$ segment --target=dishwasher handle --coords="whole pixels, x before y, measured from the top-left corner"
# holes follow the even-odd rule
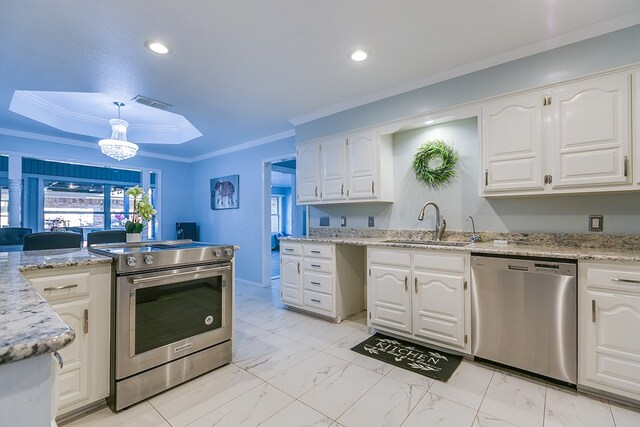
[[[529,271],[529,268],[526,266],[522,266],[509,264],[508,267],[509,270],[524,271]]]

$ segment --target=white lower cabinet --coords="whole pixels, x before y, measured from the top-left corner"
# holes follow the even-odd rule
[[[600,262],[582,262],[578,264],[579,274],[579,331],[578,380],[579,386],[584,386],[638,401],[640,400],[640,334],[637,329],[640,324],[640,266],[622,263]]]
[[[280,284],[281,290],[281,299],[284,304],[300,305],[302,302],[302,283],[301,266],[302,260],[301,256],[286,255],[282,252],[281,257]]]
[[[60,317],[75,333],[75,339],[70,345],[58,351],[64,362],[64,367],[59,371],[55,388],[58,392],[58,413],[53,415],[60,416],[105,398],[109,393],[110,321],[111,279],[111,267],[109,263],[96,266],[70,267],[52,270],[36,270],[23,273],[41,296],[46,299]]]
[[[281,242],[280,248],[281,254],[281,270],[280,275],[282,303],[288,306],[334,319],[339,322],[349,316],[364,310],[364,252],[362,247],[347,245],[308,243]]]
[[[470,353],[470,341],[468,336],[470,329],[470,293],[468,284],[470,279],[470,255],[438,251],[395,249],[369,247],[367,251],[368,267],[368,325],[373,328],[463,352]]]

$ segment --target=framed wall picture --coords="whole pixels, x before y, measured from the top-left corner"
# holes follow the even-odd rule
[[[235,209],[239,208],[239,175],[232,175],[211,179],[210,183],[211,201],[211,210],[231,209]]]

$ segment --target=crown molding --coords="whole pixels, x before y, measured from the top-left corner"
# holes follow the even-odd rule
[[[95,143],[67,138],[46,135],[37,133],[21,131],[7,128],[0,128],[0,135],[41,141],[61,144],[79,147],[100,150],[99,146]],[[189,163],[190,159],[189,158],[146,152],[143,150],[139,150],[137,156]]]
[[[216,157],[251,148],[287,138],[295,136],[295,130],[291,128],[291,130],[279,133],[262,138],[240,144],[230,147],[214,151],[209,153],[194,157],[189,160],[192,162],[196,162]]]
[[[467,74],[564,46],[599,36],[635,25],[640,24],[640,12],[603,22],[586,28],[585,28],[546,39],[500,54],[421,79],[414,82],[391,89],[329,106],[315,111],[308,114],[295,117],[289,120],[294,127],[328,116],[390,97],[455,78]]]
[[[287,131],[250,141],[230,147],[214,151],[190,158],[147,152],[139,150],[137,156],[188,163],[192,163],[255,147],[290,137],[295,136],[295,129]],[[0,128],[0,135],[55,143],[80,147],[99,150],[99,146],[95,143],[67,138],[53,136],[30,132],[21,131],[13,129],[4,128]]]
[[[44,92],[20,90],[15,90],[8,110],[66,132],[93,136],[98,138],[108,133],[110,129],[109,118],[105,118],[96,111],[91,103],[87,104],[86,97],[93,97],[96,101],[106,96],[102,93],[80,93]],[[183,116],[174,112],[161,110],[155,111],[150,107],[132,104],[139,115],[142,110],[146,111],[146,121],[153,119],[154,123],[138,124],[125,119],[129,124],[129,133],[136,133],[135,139],[143,143],[151,143],[167,145],[178,145],[202,136],[201,132]],[[47,97],[50,96],[62,96],[73,97],[78,95],[82,96],[76,107],[85,107],[87,111],[94,111],[94,114],[88,114],[75,110],[71,111],[62,107]],[[169,123],[162,120],[168,116],[173,119]]]

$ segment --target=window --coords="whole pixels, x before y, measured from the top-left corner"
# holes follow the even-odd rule
[[[8,218],[8,210],[9,196],[8,187],[2,186],[0,189],[0,227],[8,227],[9,223]]]
[[[61,228],[79,228],[83,230],[73,230],[78,232],[83,231],[87,233],[93,231],[108,229],[115,230],[123,230],[133,208],[133,199],[125,193],[131,186],[59,181],[44,181],[44,230],[49,231]],[[147,225],[146,231],[148,239],[155,239],[157,226],[156,215]],[[152,188],[149,193],[151,200],[155,205],[156,190]],[[3,222],[6,209],[4,205],[5,198],[3,194],[2,199],[2,208]]]
[[[271,196],[271,233],[277,233],[281,232],[281,223],[282,201],[282,196]]]
[[[45,181],[44,186],[44,230],[52,230],[59,228],[72,228],[80,227],[88,231],[104,229],[104,215],[105,211],[104,200],[105,185],[95,184],[78,183],[59,181]]]

